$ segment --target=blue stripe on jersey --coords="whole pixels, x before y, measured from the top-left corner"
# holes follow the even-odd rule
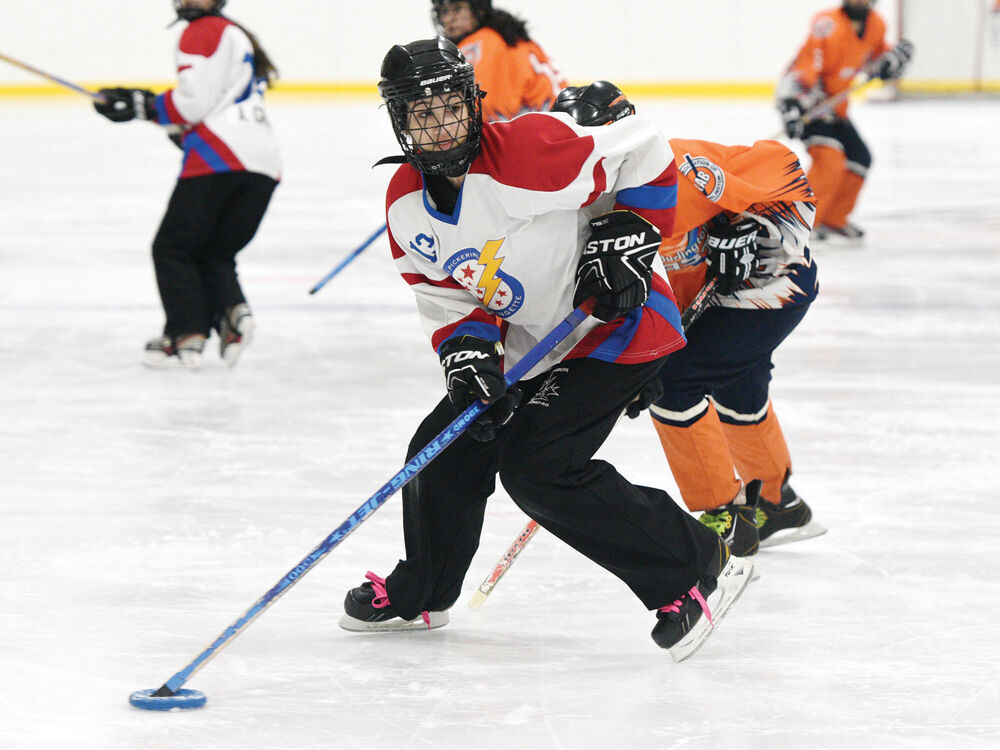
[[[614,362],[625,352],[632,340],[642,318],[644,308],[636,308],[626,316],[621,326],[598,347],[587,356],[601,361]],[[673,327],[683,335],[680,314],[675,304],[660,292],[652,291],[644,306],[663,317]]]
[[[667,209],[677,207],[677,185],[667,186],[644,185],[633,188],[628,188],[618,191],[615,197],[617,203],[629,207],[643,209]]]
[[[185,162],[188,151],[193,151],[199,155],[214,172],[218,173],[231,171],[230,167],[223,159],[202,137],[192,130],[187,133],[184,140]]]
[[[254,90],[255,78],[252,73],[250,79],[246,88],[240,96],[236,99],[234,103],[238,104],[248,99],[253,91]],[[254,58],[251,52],[246,54],[242,62],[245,63],[249,63],[252,67],[254,64]]]
[[[167,124],[171,122],[165,105],[165,94],[156,95],[155,102],[155,107],[157,114],[157,122],[161,124]]]
[[[680,313],[675,303],[667,297],[659,292],[653,291],[649,296],[646,305],[666,320],[674,329],[678,331],[685,340],[681,317]]]
[[[500,329],[494,325],[472,321],[461,323],[449,337],[442,341],[438,348],[438,353],[445,342],[466,335],[471,336],[489,341],[500,341]]]
[[[615,362],[628,347],[640,323],[644,309],[640,307],[633,310],[625,316],[622,324],[598,347],[586,357],[608,362]]]

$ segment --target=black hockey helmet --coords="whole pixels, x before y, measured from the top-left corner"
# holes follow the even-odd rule
[[[600,80],[585,86],[564,88],[558,95],[551,109],[555,112],[569,113],[580,126],[589,126],[606,125],[635,113],[635,108],[618,87],[608,81]]]
[[[185,6],[183,0],[173,0],[174,7],[178,20],[192,21],[207,15],[219,15],[228,0],[215,0],[213,6],[209,9]]]
[[[429,175],[457,176],[465,173],[479,151],[482,132],[482,95],[476,82],[473,67],[453,43],[440,37],[392,47],[383,60],[378,90],[387,107],[395,134],[407,161],[419,171]]]

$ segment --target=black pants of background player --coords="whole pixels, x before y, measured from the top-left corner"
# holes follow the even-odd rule
[[[511,422],[489,443],[478,442],[465,432],[403,489],[405,557],[385,580],[392,608],[404,619],[413,619],[422,611],[439,611],[450,607],[460,595],[462,582],[478,547],[487,499],[494,491],[497,474],[515,503],[541,526],[625,582],[649,610],[664,606],[679,598],[704,575],[719,545],[719,537],[684,511],[662,490],[630,484],[610,463],[593,459],[627,404],[646,382],[653,378],[664,360],[626,366],[586,358],[561,363],[542,375],[522,383],[523,399]],[[455,410],[445,397],[419,427],[409,446],[409,456],[416,454],[455,418]]]
[[[278,182],[264,175],[240,171],[215,174],[178,180],[153,243],[152,253],[159,292],[166,318],[163,335],[172,337],[199,333],[207,336],[221,317],[223,310],[246,301],[237,277],[235,255],[247,245],[257,231]]]

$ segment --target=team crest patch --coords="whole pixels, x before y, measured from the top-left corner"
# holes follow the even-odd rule
[[[513,316],[524,303],[524,287],[517,279],[501,270],[501,266],[505,258],[497,255],[504,240],[489,240],[482,249],[466,248],[452,255],[444,264],[444,270],[471,293],[491,312],[503,318]]]
[[[712,161],[702,156],[693,157],[689,154],[685,154],[682,162],[678,165],[680,173],[685,176],[693,173],[693,180],[696,187],[710,200],[716,202],[722,195],[725,188],[725,175],[722,169]]]

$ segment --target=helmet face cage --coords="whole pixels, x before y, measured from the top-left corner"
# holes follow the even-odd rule
[[[420,49],[416,55],[402,46],[394,48],[386,59],[400,49],[408,58],[405,72],[396,76],[384,76],[378,87],[388,110],[394,132],[407,161],[419,171],[428,175],[457,176],[465,173],[479,151],[482,129],[481,94],[475,80],[473,68],[450,42],[445,42],[455,52],[443,55],[436,49],[431,53]]]
[[[227,0],[215,0],[214,5],[211,9],[205,9],[193,7],[187,7],[183,5],[183,0],[173,0],[174,9],[179,20],[192,21],[207,15],[216,15],[220,13]]]
[[[584,87],[568,87],[560,91],[551,109],[555,112],[563,112],[569,114],[580,126],[594,126],[607,125],[635,113],[635,108],[618,87],[607,81],[597,81]]]

